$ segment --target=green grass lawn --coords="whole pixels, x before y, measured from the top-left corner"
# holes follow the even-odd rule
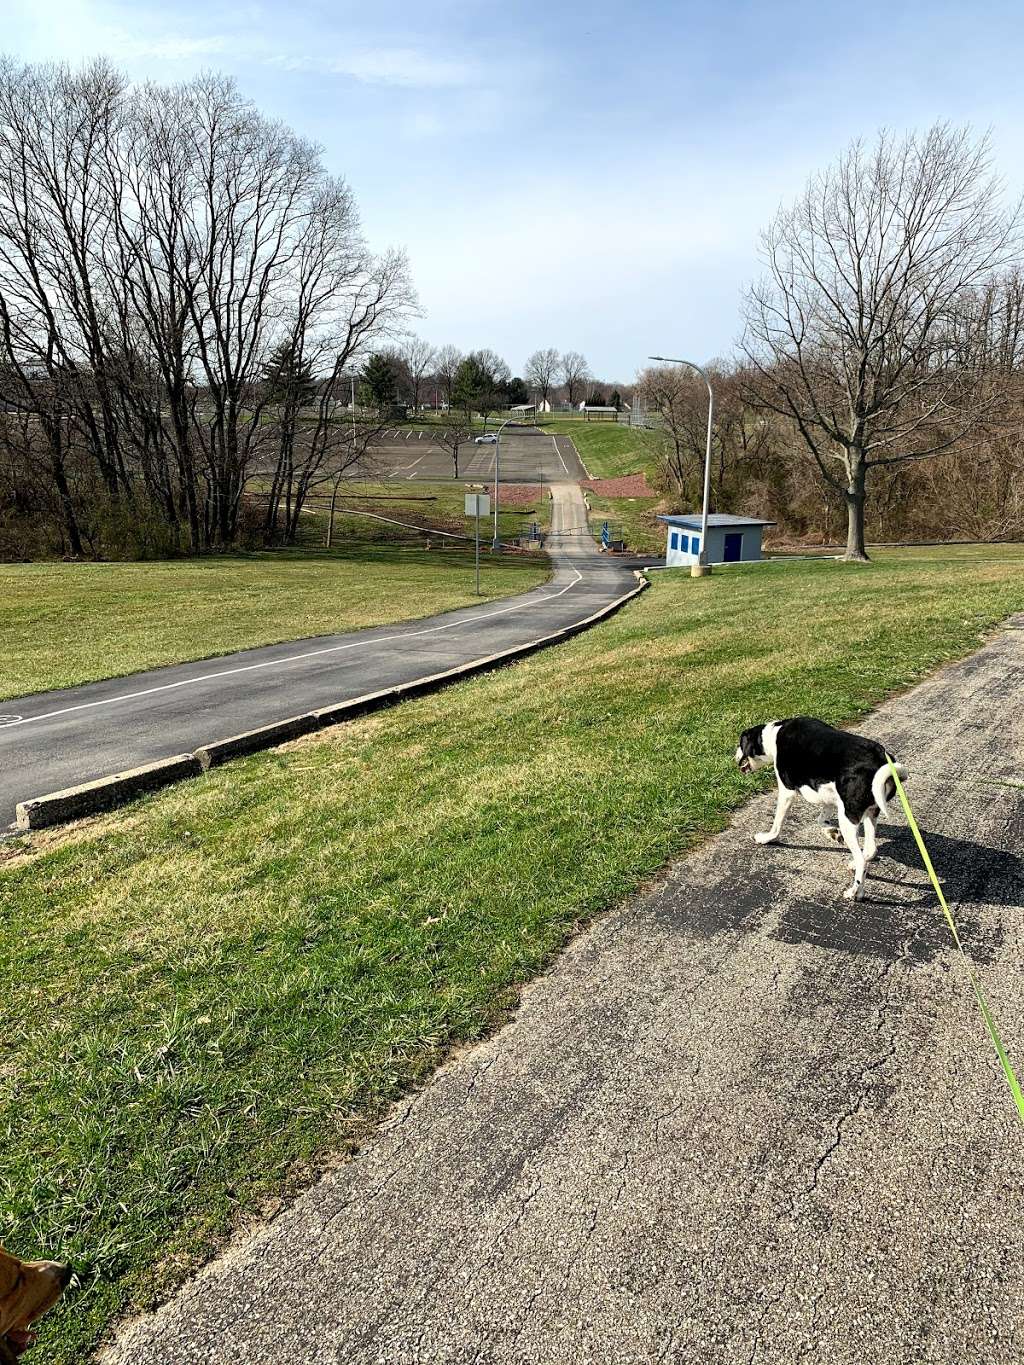
[[[492,487],[470,482],[432,484],[417,481],[412,489],[406,481],[356,482],[343,484],[339,493],[333,544],[339,548],[388,542],[422,546],[428,537],[361,514],[368,512],[419,526],[468,535],[473,534],[474,522],[465,518],[465,494],[472,489],[493,493]],[[503,503],[499,498],[499,534],[505,541],[526,534],[535,520],[542,529],[550,524],[550,502],[545,492],[525,504],[514,500],[514,490],[502,488]],[[307,543],[323,544],[328,514],[318,499],[307,522]],[[489,543],[492,537],[493,519],[481,519],[481,539]],[[437,545],[436,536],[431,543]]]
[[[66,834],[32,835],[0,870],[0,1022],[2,1026],[0,1241],[19,1254],[66,1256],[82,1268],[85,1286],[45,1321],[39,1357],[57,1365],[81,1361],[113,1315],[152,1300],[214,1246],[235,1218],[314,1170],[387,1102],[430,1071],[454,1042],[476,1038],[504,1018],[520,985],[548,962],[579,924],[627,894],[671,858],[722,826],[757,784],[739,775],[731,760],[739,730],[767,717],[808,711],[834,721],[855,718],[883,696],[976,646],[981,633],[1024,602],[1023,553],[984,546],[977,554],[882,554],[869,566],[783,560],[719,570],[707,580],[664,572],[638,601],[592,632],[505,670],[211,773]]]
[[[339,553],[305,551],[265,553],[162,562],[106,563],[40,563],[0,565],[4,649],[0,661],[0,698],[8,698],[269,643],[419,617],[476,602],[471,548],[429,552],[396,544],[394,536],[384,536],[379,544],[366,544],[366,538]],[[481,589],[488,599],[517,592],[543,582],[550,569],[539,557],[487,554],[482,561]]]
[[[666,526],[656,519],[654,508],[663,500],[659,497],[649,498],[606,497],[591,491],[588,495],[590,506],[590,526],[595,535],[600,536],[601,522],[608,520],[612,534],[619,530],[625,538],[629,550],[646,554],[665,555]]]
[[[608,422],[586,422],[574,418],[541,416],[537,424],[542,430],[571,437],[592,478],[610,478],[645,471],[652,482],[658,466],[663,439],[659,432]]]

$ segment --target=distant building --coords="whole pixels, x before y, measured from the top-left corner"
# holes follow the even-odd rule
[[[612,406],[582,403],[580,409],[584,415],[585,420],[605,420],[617,422],[618,416],[618,410]]]
[[[724,563],[761,560],[762,556],[762,539],[764,527],[776,524],[767,520],[722,514],[709,514],[708,521],[707,563]],[[666,566],[691,566],[699,561],[702,519],[700,514],[659,515],[658,519],[666,524],[668,531],[666,547]]]

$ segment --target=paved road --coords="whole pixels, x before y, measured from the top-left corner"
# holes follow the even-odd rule
[[[546,483],[568,480],[577,481],[588,477],[571,439],[528,428],[514,428],[506,431],[501,438],[500,483]],[[452,453],[430,440],[429,434],[420,434],[407,428],[385,433],[371,449],[370,459],[378,476],[390,480],[443,482],[454,479]],[[495,445],[476,445],[471,438],[460,450],[459,481],[473,480],[488,482],[494,479]],[[366,470],[352,477],[365,480]]]
[[[553,578],[542,587],[522,595],[402,625],[286,643],[1,703],[0,711],[21,720],[0,725],[0,826],[12,821],[17,802],[181,752],[263,725],[399,683],[430,675],[538,637],[584,619],[636,585],[628,564],[599,555],[586,529],[586,514],[578,484],[553,484],[552,532],[548,543],[556,566]]]
[[[808,812],[787,831],[785,847],[759,849],[749,836],[770,821],[770,798],[755,800],[729,828],[638,900],[605,917],[527,991],[516,1019],[491,1040],[465,1052],[388,1121],[357,1158],[328,1176],[260,1233],[241,1241],[159,1313],[126,1330],[106,1365],[224,1365],[233,1362],[375,1365],[583,1365],[664,1362],[866,1365],[908,1361],[1016,1365],[1024,1358],[1022,1311],[1024,1136],[905,828],[886,826],[864,903],[843,902],[845,855],[825,841]],[[1012,1054],[1024,1064],[1023,792],[1019,786],[964,786],[978,777],[1019,783],[1024,742],[1024,633],[1006,632],[976,656],[884,708],[861,727],[889,741],[913,769],[912,797]]]

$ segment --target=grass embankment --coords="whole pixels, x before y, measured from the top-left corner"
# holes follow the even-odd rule
[[[0,565],[4,649],[0,663],[0,698],[8,698],[274,642],[389,623],[476,603],[471,548],[447,549],[442,553],[403,548],[387,535],[378,546],[361,541],[352,554],[297,551],[143,563],[41,563]],[[514,593],[542,583],[550,569],[538,556],[482,556],[481,589],[488,599]]]
[[[434,484],[404,481],[344,483],[339,491],[332,544],[339,548],[388,543],[423,546],[428,540],[435,549],[442,546],[438,536],[430,537],[431,530],[472,536],[475,522],[465,517],[465,494],[473,489],[493,494],[492,486],[468,480],[460,483]],[[499,534],[506,542],[527,533],[534,520],[543,530],[550,522],[550,506],[546,491],[538,487],[528,498],[518,486],[502,486],[499,504]],[[312,515],[305,519],[305,540],[323,544],[329,515],[320,498],[311,504]],[[493,519],[481,519],[481,539],[490,543],[493,532]],[[376,518],[389,518],[426,529],[423,533]]]
[[[345,1141],[358,1121],[431,1070],[447,1046],[491,1028],[579,922],[619,899],[668,860],[723,824],[752,788],[731,762],[738,730],[767,716],[808,711],[838,722],[976,645],[981,631],[1024,603],[1021,551],[978,556],[882,556],[870,566],[782,561],[718,571],[709,580],[664,573],[638,602],[593,632],[513,667],[289,747],[225,767],[71,834],[38,836],[0,872],[0,1029],[4,1086],[0,1096],[0,1240],[22,1255],[64,1255],[83,1268],[86,1286],[45,1321],[40,1356],[55,1365],[79,1362],[111,1315],[160,1291],[246,1210]]]
[[[595,534],[599,534],[602,521],[608,520],[613,537],[619,533],[624,537],[628,549],[643,554],[664,555],[666,534],[665,524],[657,521],[654,509],[662,501],[662,497],[608,497],[592,490],[587,493],[590,506],[590,525]]]
[[[541,417],[537,424],[543,431],[570,436],[592,478],[611,478],[639,472],[646,472],[650,481],[656,472],[663,439],[659,432],[610,422],[588,422],[566,417]]]

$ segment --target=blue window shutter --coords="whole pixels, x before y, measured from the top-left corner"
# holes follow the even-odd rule
[[[689,551],[689,537],[684,533],[681,537],[682,549],[687,552]]]
[[[698,554],[700,547],[700,536],[694,535],[691,542],[690,549],[691,553]]]

